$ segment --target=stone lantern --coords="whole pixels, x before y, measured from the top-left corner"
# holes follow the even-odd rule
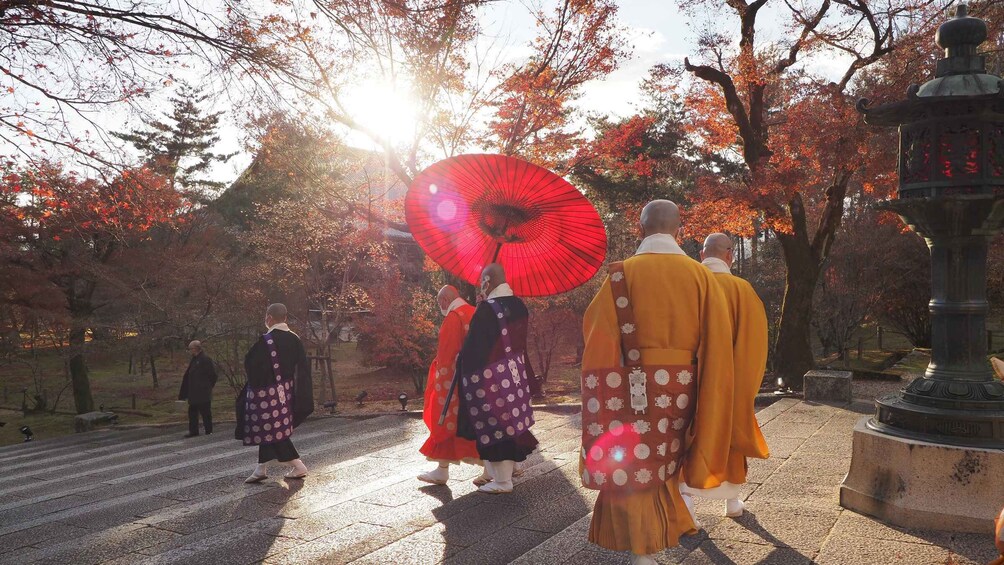
[[[929,243],[932,262],[932,358],[924,376],[914,380],[898,393],[877,399],[875,416],[862,419],[855,430],[851,470],[841,489],[841,505],[905,526],[989,532],[993,515],[1004,503],[1004,393],[1004,383],[995,379],[987,358],[986,319],[989,308],[986,298],[987,252],[990,241],[1004,224],[1004,89],[1001,78],[987,73],[985,57],[976,50],[988,38],[985,21],[968,16],[966,5],[959,5],[955,16],[939,28],[935,39],[946,55],[938,61],[934,80],[908,89],[906,100],[870,108],[866,99],[857,105],[868,125],[900,127],[899,198],[883,203],[882,208],[895,212]]]

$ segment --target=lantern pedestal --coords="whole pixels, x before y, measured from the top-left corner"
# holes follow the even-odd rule
[[[986,298],[986,261],[989,242],[1004,224],[1004,198],[990,194],[900,199],[884,203],[882,208],[898,213],[910,227],[925,238],[931,250],[932,264],[932,299],[930,304],[932,331],[932,360],[924,376],[913,381],[899,393],[877,399],[876,415],[869,423],[869,427],[880,432],[901,437],[956,445],[1004,449],[1004,383],[995,379],[987,359],[986,320],[989,308]]]
[[[1004,503],[999,477],[1004,476],[1004,383],[994,378],[987,357],[986,328],[986,262],[988,242],[1004,223],[1004,198],[990,194],[898,199],[881,206],[900,215],[905,222],[927,240],[932,255],[932,360],[924,375],[910,382],[901,392],[877,399],[875,416],[860,419],[854,431],[851,468],[840,489],[840,505],[902,527],[985,533],[992,533],[992,519]]]
[[[892,436],[873,430],[869,424],[870,416],[858,421],[854,431],[851,469],[840,488],[840,503],[843,507],[878,518],[884,522],[909,528],[992,534],[993,518],[1004,504],[1004,492],[1000,487],[1000,477],[1004,476],[1004,450],[965,448]]]

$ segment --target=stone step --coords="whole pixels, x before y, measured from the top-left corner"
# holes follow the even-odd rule
[[[92,441],[99,441],[103,438],[109,438],[113,439],[143,436],[150,437],[163,434],[164,427],[129,427],[107,426],[89,432],[71,433],[54,437],[41,437],[36,434],[34,440],[30,442],[13,444],[0,447],[0,457],[12,456],[22,453],[28,453],[24,450],[30,449],[37,453],[42,450],[47,450],[71,446],[75,446]],[[71,432],[72,428],[68,428],[66,432]]]
[[[169,474],[173,471],[194,467],[205,466],[212,469],[226,468],[226,459],[234,459],[227,475],[247,466],[248,454],[255,451],[234,440],[222,436],[209,443],[196,447],[188,447],[163,455],[145,458],[112,467],[99,467],[73,473],[67,473],[54,480],[40,483],[27,483],[23,489],[16,492],[21,499],[0,505],[0,512],[8,513],[14,509],[81,494],[95,489],[117,485],[127,485],[146,478]],[[311,421],[298,430],[297,440],[311,446],[311,440],[327,438],[333,431],[341,433],[342,428],[352,428],[345,422],[336,422],[324,429],[312,430]],[[364,431],[369,426],[357,426]],[[67,501],[68,505],[80,501]]]
[[[13,462],[27,459],[56,457],[63,456],[85,449],[101,446],[113,446],[133,440],[148,439],[161,436],[164,432],[162,428],[122,429],[113,427],[84,433],[74,433],[50,439],[37,439],[31,442],[10,445],[0,448],[0,461],[7,462]]]
[[[73,469],[64,467],[50,483],[59,488],[33,498],[41,487],[14,501],[0,499],[0,550],[15,549],[13,563],[97,563],[117,559],[123,563],[258,562],[267,557],[286,562],[299,562],[296,551],[305,548],[328,556],[324,559],[346,562],[386,546],[390,550],[421,541],[401,542],[401,538],[421,533],[443,520],[485,503],[496,504],[497,498],[477,493],[469,480],[481,472],[477,466],[463,466],[456,470],[450,488],[425,486],[413,477],[430,466],[416,451],[426,437],[423,422],[413,419],[386,417],[356,422],[309,421],[294,438],[312,473],[302,485],[274,482],[248,487],[241,482],[253,465],[253,451],[233,442],[212,440],[205,445],[185,444],[176,448],[170,470],[164,471],[161,459],[128,467],[120,466],[106,468],[107,476],[85,475],[66,479]],[[545,425],[552,424],[543,453],[528,460],[517,494],[509,500],[513,519],[533,512],[534,501],[568,492],[554,487],[573,478],[574,453],[551,453],[547,445],[567,445],[579,432],[554,425],[549,416],[541,416]],[[365,530],[373,535],[354,542],[335,559],[338,544],[314,542],[319,537]],[[58,543],[43,543],[28,534],[44,530],[59,530]],[[528,530],[521,543],[539,543],[546,534]],[[132,455],[147,459],[156,451],[133,451]],[[90,481],[88,490],[74,491],[79,481]],[[444,501],[431,493],[448,493],[451,499]],[[526,550],[511,544],[500,551]],[[229,453],[216,457],[210,446]],[[147,445],[135,442],[130,449],[145,449]],[[464,555],[464,545],[457,545],[458,555]]]
[[[0,480],[0,494],[16,489],[24,491],[26,477],[38,481],[68,481],[100,473],[111,467],[117,467],[121,470],[172,459],[183,453],[189,455],[212,451],[218,451],[224,446],[231,449],[228,453],[239,453],[240,444],[233,440],[231,425],[211,437],[205,437],[184,439],[178,434],[167,436],[157,436],[137,442],[127,442],[127,450],[120,446],[85,450],[83,459],[76,457],[70,462],[58,464],[62,459],[51,460],[55,465],[47,464],[45,460],[31,465],[20,465],[18,470]],[[340,422],[333,425],[340,427],[348,424]]]

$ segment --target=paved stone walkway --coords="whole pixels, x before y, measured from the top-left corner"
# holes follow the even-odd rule
[[[213,436],[183,440],[184,429],[106,430],[0,449],[0,563],[98,564],[245,563],[473,564],[626,563],[626,556],[588,546],[584,538],[595,493],[579,488],[576,454],[579,446],[578,415],[539,412],[535,429],[544,449],[528,461],[512,495],[492,496],[475,492],[470,480],[480,469],[464,465],[447,486],[424,486],[413,477],[430,466],[416,451],[424,438],[424,424],[414,417],[383,416],[361,421],[318,417],[298,429],[295,440],[312,473],[306,481],[286,483],[278,475],[261,485],[242,484],[254,461],[255,452],[232,440],[226,424]],[[702,563],[983,564],[995,556],[989,536],[903,531],[841,509],[837,504],[837,486],[848,468],[852,425],[870,406],[831,407],[784,400],[758,413],[774,457],[753,463],[746,491],[748,515],[736,520],[719,518],[719,504],[701,501],[698,510],[706,530],[658,558],[665,563]]]

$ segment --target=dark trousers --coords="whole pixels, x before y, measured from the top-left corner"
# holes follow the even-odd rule
[[[273,460],[277,460],[280,462],[287,462],[301,458],[290,439],[287,438],[272,444],[263,444],[259,445],[259,454],[258,463],[266,463]]]
[[[198,419],[201,414],[206,434],[212,434],[213,428],[211,410],[211,402],[197,404],[189,403],[189,433],[192,435],[199,435]]]

